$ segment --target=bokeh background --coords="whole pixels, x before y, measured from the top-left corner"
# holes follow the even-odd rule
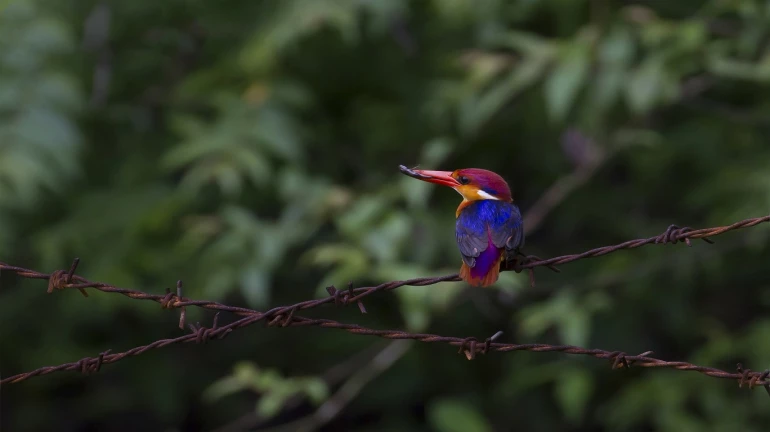
[[[401,176],[398,164],[435,169],[485,167],[506,177],[527,220],[527,254],[555,256],[660,233],[673,223],[703,228],[767,214],[770,209],[770,3],[746,0],[620,2],[605,0],[304,0],[164,1],[0,0],[0,261],[48,272],[68,267],[75,256],[82,260],[78,273],[90,279],[160,294],[183,279],[186,296],[263,309],[325,295],[324,286],[364,286],[390,280],[455,273],[460,263],[453,232],[457,193]],[[604,360],[546,353],[491,354],[469,361],[450,346],[390,341],[321,328],[268,328],[257,324],[205,345],[175,345],[116,363],[87,378],[71,371],[40,377],[0,389],[2,431],[266,430],[437,431],[764,431],[770,421],[767,393],[690,372],[644,369],[613,372]],[[570,344],[636,353],[651,350],[659,357],[734,370],[738,361],[757,371],[770,367],[770,230],[762,226],[716,237],[716,244],[652,246],[564,265],[559,275],[539,268],[534,289],[525,274],[506,273],[492,289],[469,289],[460,283],[404,288],[367,298],[365,316],[354,307],[313,309],[305,314],[369,326],[483,339],[502,329],[501,341]],[[0,287],[0,366],[3,376],[178,336],[178,312],[111,294],[66,291],[45,295],[46,283],[3,274]],[[189,309],[188,321],[211,325],[213,313]]]

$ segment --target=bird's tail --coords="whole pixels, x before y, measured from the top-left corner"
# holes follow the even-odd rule
[[[498,280],[500,267],[499,263],[502,256],[485,272],[479,270],[478,272],[476,267],[473,268],[469,267],[463,262],[459,274],[462,280],[474,287],[486,287],[492,285]]]

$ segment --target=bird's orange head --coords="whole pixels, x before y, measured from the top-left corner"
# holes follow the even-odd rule
[[[491,171],[475,168],[467,168],[450,171],[415,170],[407,168],[402,165],[399,169],[406,175],[425,181],[450,187],[459,193],[463,198],[464,203],[480,200],[498,200],[511,202],[512,198],[509,186],[501,176]]]

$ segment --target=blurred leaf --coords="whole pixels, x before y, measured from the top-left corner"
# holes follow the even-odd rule
[[[418,287],[397,291],[401,306],[401,311],[406,322],[406,326],[410,331],[423,332],[428,326],[434,313],[445,310],[450,304],[461,292],[464,287],[455,283],[439,283],[428,288]],[[393,274],[386,280],[405,280],[418,276],[414,272],[403,274],[398,272],[399,268],[385,267],[383,277],[387,274]]]
[[[643,62],[638,69],[631,73],[626,89],[626,94],[627,100],[631,109],[638,114],[643,114],[650,110],[657,102],[660,96],[663,78],[663,70],[664,66],[661,58],[657,57],[650,57]]]
[[[430,403],[427,414],[429,422],[435,430],[442,432],[462,432],[473,431],[477,432],[492,431],[492,427],[477,409],[468,403],[455,399],[439,399]]]
[[[473,134],[511,99],[520,92],[533,85],[539,80],[548,65],[549,59],[539,56],[527,60],[515,67],[513,71],[493,85],[480,95],[466,101],[460,106],[460,122],[463,133],[469,135]]]
[[[342,261],[353,259],[358,256],[360,252],[355,250],[344,244],[324,244],[313,249],[303,256],[303,258],[316,265],[327,265],[336,263]]]
[[[633,36],[629,30],[625,26],[616,25],[602,41],[598,52],[599,58],[602,63],[621,66],[629,64],[633,59],[636,48],[634,44]]]
[[[350,245],[338,245],[334,246],[324,245],[310,251],[302,259],[308,259],[316,265],[330,264],[334,264],[333,267],[317,285],[317,295],[326,296],[325,288],[329,286],[336,286],[357,280],[367,276],[371,269],[369,258],[362,250]]]
[[[404,317],[406,328],[410,331],[422,332],[429,326],[431,314],[428,299],[427,292],[423,290],[399,290],[398,295],[401,302],[401,312]]]
[[[574,43],[568,46],[545,82],[545,97],[547,101],[549,115],[556,121],[562,121],[569,111],[586,79],[590,65],[590,47],[582,43]]]
[[[420,165],[425,169],[432,169],[429,167],[437,167],[449,156],[455,144],[449,137],[437,137],[425,143],[420,160]],[[428,183],[417,181],[409,177],[401,176],[400,181],[404,196],[410,206],[417,207],[426,207],[428,196],[435,188]]]
[[[313,403],[317,404],[324,400],[328,397],[328,389],[323,379],[312,377],[291,377],[285,378],[273,370],[260,370],[253,362],[240,362],[234,367],[232,375],[220,379],[208,387],[202,396],[209,404],[233,393],[248,389],[261,394],[255,410],[258,414],[266,418],[272,417],[279,413],[288,399],[294,395],[301,393],[306,394]]]
[[[278,110],[274,109],[265,109],[260,111],[255,129],[256,136],[263,140],[267,148],[275,154],[289,160],[302,158],[301,150],[300,139],[296,132],[300,126],[293,121],[293,118]]]
[[[587,405],[590,400],[594,388],[593,379],[585,369],[579,368],[567,368],[554,387],[557,399],[567,418],[574,424],[580,424],[583,418]]]
[[[394,213],[388,215],[380,224],[369,231],[363,238],[363,244],[371,255],[377,260],[385,262],[397,259],[399,251],[399,246],[406,241],[409,234],[410,220],[408,216],[402,213]]]
[[[590,335],[590,318],[589,314],[582,310],[578,309],[574,309],[562,315],[559,331],[562,339],[565,343],[570,345],[581,346],[585,345]]]
[[[638,383],[632,387],[625,388],[610,402],[605,406],[600,415],[604,415],[604,422],[611,427],[623,429],[643,419],[651,419],[658,424],[672,413],[678,411],[682,407],[684,391],[681,387],[672,386],[671,380],[673,379],[671,370]]]
[[[721,77],[765,83],[770,80],[770,55],[766,55],[759,63],[748,62],[717,55],[711,55],[708,60],[708,68],[709,72]]]
[[[440,15],[444,19],[457,22],[467,21],[472,16],[473,8],[473,0],[432,0],[432,6]]]
[[[535,34],[526,32],[516,31],[509,31],[498,41],[503,45],[521,51],[526,55],[535,58],[547,58],[555,55],[557,49],[552,42]]]
[[[326,383],[322,379],[314,378],[303,379],[303,384],[304,390],[307,394],[310,399],[313,403],[318,404],[326,400],[329,396],[329,389]]]
[[[240,57],[243,68],[259,73],[269,71],[275,64],[275,54],[283,51],[303,38],[328,26],[339,32],[343,39],[349,43],[357,43],[360,35],[357,27],[356,16],[359,6],[356,0],[284,0],[274,5],[260,32],[256,33],[249,44],[247,44]]]
[[[185,170],[183,185],[190,191],[196,193],[209,183],[217,184],[224,194],[232,196],[239,194],[247,181],[259,189],[265,189],[271,182],[273,171],[271,159],[277,158],[295,161],[301,159],[300,127],[276,104],[255,107],[226,98],[218,121],[206,124],[195,118],[187,116],[177,116],[171,124],[184,140],[165,154],[162,164],[166,170]]]
[[[343,232],[357,237],[365,234],[367,230],[375,221],[381,217],[386,208],[389,203],[381,197],[375,196],[365,196],[356,201],[353,207],[340,216],[337,222]]]
[[[33,2],[15,2],[7,5],[0,18],[0,118],[0,206],[28,210],[46,194],[52,192],[61,195],[66,187],[79,175],[82,137],[74,118],[82,106],[82,96],[72,75],[61,67],[60,61],[72,53],[74,47],[72,33],[66,24],[52,13],[44,11],[37,13]]]
[[[257,404],[256,410],[259,415],[266,418],[270,418],[276,415],[281,409],[286,401],[291,395],[286,393],[275,391],[271,391],[261,397]]]
[[[559,321],[564,315],[569,313],[575,306],[575,300],[573,291],[561,291],[550,301],[535,305],[529,306],[522,311],[521,331],[528,336],[535,336],[542,333],[551,326]]]
[[[255,388],[259,371],[255,364],[248,362],[240,362],[234,366],[232,375],[220,379],[211,384],[203,393],[203,399],[209,402],[213,402],[231,394],[249,388]]]
[[[555,326],[558,330],[561,338],[565,344],[580,346],[584,346],[590,336],[591,324],[591,313],[607,307],[607,301],[601,294],[595,293],[582,299],[576,297],[575,291],[563,288],[554,298],[547,302],[540,304],[528,306],[522,310],[521,331],[525,336],[534,337],[540,335],[548,329]]]
[[[255,268],[246,269],[241,276],[241,291],[251,307],[260,308],[266,305],[270,299],[269,282],[269,278],[263,269]]]
[[[618,99],[624,87],[628,69],[635,53],[635,47],[632,34],[626,28],[617,26],[601,41],[598,51],[599,66],[596,77],[593,81],[595,98],[600,109],[603,110],[611,107]]]
[[[701,21],[692,21],[688,22],[683,22],[678,25],[677,30],[679,41],[683,49],[692,50],[698,50],[706,42],[708,35],[708,23]]]

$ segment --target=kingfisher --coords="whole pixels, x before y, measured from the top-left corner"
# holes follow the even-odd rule
[[[491,171],[475,168],[466,168],[453,171],[440,171],[409,169],[401,164],[400,171],[411,177],[424,181],[450,187],[460,194],[463,199],[456,211],[456,240],[462,259],[461,269],[459,274],[462,280],[475,287],[487,287],[498,280],[501,263],[513,260],[524,243],[523,221],[519,208],[514,204],[509,186],[501,176]]]

